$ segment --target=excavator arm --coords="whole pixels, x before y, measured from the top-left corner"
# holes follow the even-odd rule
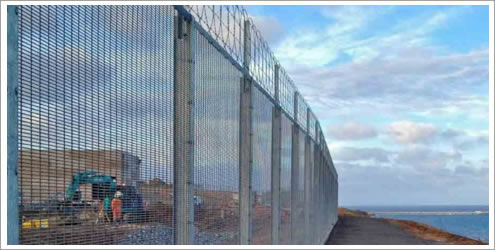
[[[80,185],[85,184],[108,184],[110,191],[114,191],[117,189],[117,185],[115,179],[110,176],[104,175],[99,175],[97,171],[92,170],[88,170],[81,173],[74,174],[72,179],[66,190],[66,194],[65,195],[66,201],[73,201],[74,197],[78,190]]]
[[[142,197],[133,186],[118,186],[115,179],[113,177],[99,173],[93,170],[88,170],[84,172],[74,174],[70,184],[67,187],[65,195],[65,200],[62,204],[61,210],[63,215],[65,216],[64,223],[69,224],[76,224],[81,222],[76,216],[80,210],[80,203],[74,203],[75,197],[81,184],[104,184],[105,188],[104,194],[105,200],[111,200],[115,192],[118,190],[123,193],[122,202],[122,212],[124,216],[124,220],[137,221],[142,219],[144,215],[142,201]],[[105,210],[109,210],[109,206],[105,205]]]

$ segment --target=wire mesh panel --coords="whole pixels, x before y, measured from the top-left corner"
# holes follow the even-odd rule
[[[19,168],[21,230],[20,244],[170,244],[173,231],[171,226],[172,210],[172,156],[173,61],[172,30],[173,7],[142,6],[20,6],[19,11]]]
[[[338,220],[338,202],[334,202],[339,200],[339,192],[338,177],[338,173],[334,182],[334,188],[335,192],[334,199],[333,198],[332,203],[335,209],[336,213],[336,214],[333,215],[335,223],[334,226],[337,224]]]
[[[252,89],[252,102],[253,110],[252,114],[253,134],[253,150],[252,185],[252,195],[253,199],[252,216],[252,244],[271,244],[271,201],[272,197],[271,186],[271,160],[272,116],[273,105],[258,89]]]
[[[330,203],[331,211],[332,213],[330,214],[331,220],[331,224],[334,225],[336,224],[338,217],[338,203],[334,202],[334,201],[338,200],[338,176],[332,161],[330,161],[329,164],[331,171],[332,180],[331,185],[331,194]]]
[[[295,152],[297,152],[298,156],[298,164],[293,164],[292,175],[293,173],[292,180],[292,210],[291,217],[292,229],[291,236],[293,244],[304,244],[305,232],[304,204],[305,200],[305,178],[304,168],[305,156],[305,135],[300,129],[297,135],[298,141],[298,147]]]
[[[313,199],[313,195],[314,189],[313,190],[314,182],[314,178],[313,180],[314,172],[314,143],[308,138],[309,143],[307,146],[309,145],[308,153],[309,154],[305,156],[308,157],[308,163],[306,167],[305,178],[306,183],[305,188],[305,228],[306,232],[305,237],[305,244],[314,244],[312,239],[314,232],[313,222],[314,220]]]
[[[272,168],[272,116],[275,91],[275,67],[278,63],[260,32],[252,23],[244,8],[237,6],[25,6],[19,7],[18,24],[19,87],[18,106],[20,244],[166,244],[194,242],[198,244],[236,244],[249,237],[240,221],[240,204],[240,187],[240,112],[251,118],[252,130],[246,129],[244,134],[252,133],[251,216],[241,217],[252,224],[251,242],[255,244],[271,244]],[[337,219],[338,177],[324,138],[315,130],[317,120],[313,113],[307,115],[308,105],[299,93],[297,99],[297,117],[294,117],[296,86],[284,69],[280,67],[279,82],[279,100],[283,112],[282,119],[280,195],[280,243],[285,244],[320,243]],[[253,80],[251,109],[240,109],[241,81],[243,77]],[[310,144],[310,151],[305,153],[306,135],[318,140],[319,145]],[[314,231],[304,233],[308,221],[314,222]],[[244,39],[245,34],[250,34],[251,39]]]
[[[328,220],[328,216],[325,216],[327,197],[327,193],[326,189],[328,188],[328,184],[327,179],[328,178],[327,171],[327,167],[325,162],[323,158],[322,159],[322,160],[320,168],[320,192],[319,207],[320,221],[318,226],[318,230],[320,234],[319,241],[323,240],[324,235],[325,231],[325,226]]]
[[[280,79],[279,92],[280,104],[283,110],[288,113],[292,118],[294,114],[294,96],[296,89],[293,82],[283,68],[280,68]]]
[[[322,188],[322,198],[321,203],[322,201],[321,213],[321,217],[322,219],[320,227],[321,235],[321,240],[323,239],[326,225],[330,217],[326,216],[325,217],[325,212],[327,209],[327,192],[326,188],[328,188],[328,180],[327,167],[325,163],[324,164],[322,170],[323,185]]]
[[[320,223],[320,213],[319,209],[320,199],[320,161],[318,153],[319,147],[318,141],[317,139],[314,145],[313,160],[314,158],[313,181],[313,188],[312,192],[313,200],[312,210],[313,218],[312,222],[314,233],[312,238],[312,242],[317,243],[320,235],[318,224]]]
[[[291,212],[291,170],[292,148],[291,150],[292,140],[291,131],[293,123],[284,115],[282,115],[282,125],[281,152],[281,166],[280,201],[281,210],[280,235],[280,243],[284,245],[291,244],[291,221],[292,217]]]
[[[197,35],[197,40],[194,45],[195,55],[195,72],[194,76],[195,94],[194,98],[195,102],[194,114],[195,126],[194,138],[195,148],[194,165],[195,195],[195,223],[196,231],[195,244],[237,244],[239,229],[239,127],[240,83],[241,75],[239,71],[214,48],[204,37]]]
[[[329,171],[330,185],[330,191],[329,189],[328,196],[329,200],[332,200],[333,198],[335,189],[334,186],[335,177],[333,175],[331,171]],[[333,207],[332,203],[329,202],[328,205],[328,210],[330,211],[329,222],[328,221],[329,225],[330,225],[334,223],[334,219],[333,212],[335,208]]]
[[[309,124],[308,133],[312,139],[315,139],[315,127],[316,119],[315,115],[311,112],[310,111],[309,118]]]
[[[325,197],[324,207],[324,211],[331,212],[330,200],[331,196],[332,188],[331,183],[332,185],[332,176],[331,176],[329,168],[328,163],[326,163],[325,172],[325,191],[324,197]],[[332,221],[332,216],[326,216],[325,221],[323,228],[323,231],[325,231],[330,227],[331,219]]]
[[[333,177],[331,174],[330,169],[328,164],[327,162],[326,179],[326,183],[327,183],[325,191],[326,202],[325,203],[325,212],[326,210],[329,214],[330,213],[332,209],[331,202],[331,197],[332,197],[331,193],[333,192],[332,182]],[[333,216],[332,215],[328,216],[327,216],[324,227],[324,230],[327,231],[329,227],[330,228]]]
[[[300,125],[302,130],[306,131],[307,127],[307,110],[308,106],[299,93],[298,98],[298,100],[297,105],[298,103],[297,118],[298,124]]]

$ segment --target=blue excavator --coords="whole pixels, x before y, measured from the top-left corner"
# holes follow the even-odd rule
[[[136,190],[135,186],[118,185],[114,177],[98,173],[97,171],[92,170],[88,170],[84,172],[74,174],[70,184],[68,186],[65,193],[65,200],[59,208],[64,216],[64,217],[68,218],[69,224],[77,224],[77,214],[83,209],[87,208],[87,203],[81,200],[81,194],[79,190],[80,185],[87,184],[92,184],[92,194],[93,200],[103,201],[105,212],[111,215],[111,211],[110,204],[116,192],[119,191],[123,194],[120,198],[122,201],[122,213],[124,221],[130,222],[133,221],[137,222],[143,219],[144,213],[142,197]]]

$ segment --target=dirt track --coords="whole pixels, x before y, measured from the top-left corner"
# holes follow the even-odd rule
[[[344,216],[339,216],[339,220],[335,228],[326,244],[329,245],[433,245],[440,244],[437,242],[424,240],[416,237],[410,233],[402,230],[397,226],[378,219],[366,217]]]

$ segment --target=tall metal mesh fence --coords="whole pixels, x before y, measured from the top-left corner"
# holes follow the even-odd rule
[[[239,229],[239,113],[241,73],[229,62],[202,36],[197,36],[194,47],[196,59],[195,63],[194,86],[195,134],[194,142],[195,148],[194,172],[195,188],[195,225],[197,233],[195,244],[237,244]]]
[[[292,224],[292,234],[291,236],[293,244],[304,244],[305,231],[308,230],[304,227],[305,221],[305,210],[304,212],[305,196],[304,192],[305,190],[305,175],[304,171],[305,157],[305,134],[299,129],[298,137],[298,147],[295,151],[298,155],[298,162],[292,165],[293,169],[292,174],[293,174],[292,179],[293,180],[292,187],[292,216],[291,220]],[[298,129],[296,126],[295,129]]]
[[[271,185],[271,154],[272,112],[273,104],[259,91],[254,89],[252,95],[252,102],[253,110],[252,114],[253,134],[253,154],[252,177],[251,181],[253,197],[252,206],[252,240],[253,244],[271,244],[271,224],[266,222],[271,221],[271,204],[272,200]]]
[[[337,221],[338,177],[317,120],[286,71],[281,67],[246,11],[240,6],[68,6],[61,5],[42,6],[18,6],[17,24],[18,28],[18,166],[20,244],[239,244],[244,236],[253,244],[322,244]],[[241,178],[250,179],[248,225],[242,223]],[[273,109],[281,110],[281,132],[280,145],[272,146]],[[245,145],[240,145],[242,108],[249,108],[250,136]],[[250,106],[241,106],[241,94],[246,82],[250,82]],[[249,176],[242,176],[241,159],[249,159]],[[271,186],[274,179],[273,170],[280,172],[280,186]],[[273,164],[273,150],[280,150],[280,165]],[[272,208],[279,209],[279,218],[272,219]],[[241,154],[249,152],[249,158],[242,158]]]
[[[293,217],[291,209],[292,205],[292,172],[291,174],[292,154],[291,148],[292,142],[292,124],[291,120],[284,115],[282,115],[281,150],[281,168],[280,197],[280,207],[281,211],[280,226],[280,243],[286,245],[291,244],[291,221]]]
[[[169,195],[173,189],[171,156],[172,152],[173,64],[172,36],[173,26],[173,8],[168,6],[158,8],[150,6],[23,6],[19,9],[19,171],[21,229],[20,244],[126,244],[131,236],[139,244],[172,244],[167,234],[172,234],[171,220],[173,209],[172,199]],[[112,210],[118,203],[120,208]]]

